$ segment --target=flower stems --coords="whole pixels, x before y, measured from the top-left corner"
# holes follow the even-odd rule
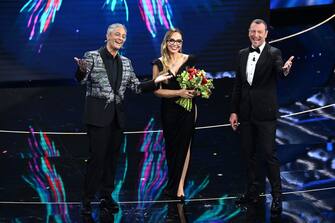
[[[192,109],[192,99],[185,98],[181,98],[177,100],[176,103],[180,105],[188,111],[190,112]]]

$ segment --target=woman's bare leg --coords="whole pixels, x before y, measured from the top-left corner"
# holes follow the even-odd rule
[[[192,141],[190,141],[189,146],[186,157],[181,177],[178,188],[177,195],[178,196],[185,196],[184,191],[184,187],[186,174],[188,169],[190,158],[190,148]],[[197,118],[197,108],[195,105],[195,122]]]

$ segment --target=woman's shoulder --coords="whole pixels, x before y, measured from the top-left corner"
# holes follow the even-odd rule
[[[157,66],[159,71],[163,70],[163,66],[164,67],[162,62],[162,58],[160,58],[162,57],[158,58],[154,60],[153,60],[151,64],[154,66],[155,64]]]
[[[185,57],[190,58],[191,57],[195,57],[193,56],[195,55],[191,54],[182,53],[182,56]]]
[[[195,66],[194,65],[196,62],[196,56],[192,54],[183,54],[187,59],[186,58],[186,63],[189,65]]]
[[[157,58],[152,61],[152,65],[158,65],[158,66],[162,65],[162,57],[158,57],[160,58]]]

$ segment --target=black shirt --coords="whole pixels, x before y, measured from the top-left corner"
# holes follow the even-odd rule
[[[107,47],[104,47],[102,51],[103,55],[104,53],[105,60],[106,61],[104,61],[108,76],[112,80],[111,82],[113,90],[116,90],[116,86],[118,75],[118,71],[117,71],[119,63],[119,54],[116,54],[115,58],[107,49]]]

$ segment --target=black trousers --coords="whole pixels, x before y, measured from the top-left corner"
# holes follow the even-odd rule
[[[250,121],[241,121],[241,145],[242,151],[245,156],[247,164],[247,193],[255,195],[259,193],[260,186],[262,181],[264,181],[264,176],[262,173],[263,166],[265,165],[266,175],[268,178],[271,185],[272,191],[273,196],[281,196],[281,189],[280,166],[278,158],[277,158],[275,142],[276,127],[277,123],[276,121],[258,121],[252,120]]]
[[[87,169],[85,177],[84,186],[84,200],[89,201],[93,200],[97,192],[100,192],[100,197],[110,198],[110,196],[114,189],[114,182],[118,159],[120,155],[120,148],[123,138],[123,131],[118,125],[117,121],[113,121],[110,125],[103,127],[99,127],[91,125],[87,125],[88,134],[89,140],[89,148],[90,156],[87,165]]]

